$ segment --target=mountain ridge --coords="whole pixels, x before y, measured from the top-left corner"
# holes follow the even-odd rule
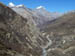
[[[52,13],[45,10],[47,9],[44,9],[41,5],[39,9],[31,9],[24,6],[22,7],[17,7],[20,5],[17,5],[13,7],[9,7],[12,8],[16,13],[17,11],[17,13],[22,15],[22,13],[24,17],[24,14],[29,13],[26,15],[32,14],[30,15],[34,17],[34,19],[33,19],[36,25],[38,26],[42,25],[47,22],[53,20],[62,15],[63,14],[61,14],[57,12],[58,13]],[[26,9],[23,9],[24,8]],[[23,12],[20,12],[21,11]],[[26,11],[26,12],[25,13],[25,11]]]

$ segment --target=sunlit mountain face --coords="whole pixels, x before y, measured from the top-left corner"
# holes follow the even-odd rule
[[[55,12],[48,12],[44,6],[39,6],[34,9],[28,8],[23,5],[14,5],[13,3],[9,3],[9,5],[8,6],[13,9],[13,10],[19,14],[20,14],[25,17],[28,17],[28,15],[33,16],[33,21],[34,19],[35,25],[37,25],[39,27],[45,24],[46,24],[52,20],[56,19],[56,18],[61,16],[62,14],[63,13]]]

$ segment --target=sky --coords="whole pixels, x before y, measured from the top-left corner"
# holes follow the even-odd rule
[[[54,12],[65,12],[75,10],[75,0],[0,0],[0,2],[4,3],[5,5],[9,5],[7,4],[11,2],[14,3],[15,5],[24,4],[26,7],[34,9],[35,8],[39,6],[41,6],[45,7],[47,11]]]

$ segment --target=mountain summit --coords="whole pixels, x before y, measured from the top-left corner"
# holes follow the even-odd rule
[[[10,8],[14,7],[18,7],[16,8],[20,7],[24,7],[24,5],[23,4],[17,5],[13,4],[15,3],[10,2],[8,5],[8,7],[12,7]]]
[[[26,18],[30,17],[28,16],[33,16],[33,20],[35,23],[35,25],[40,26],[47,23],[48,22],[55,19],[60,16],[62,15],[58,12],[56,15],[56,13],[48,12],[45,8],[44,6],[39,6],[35,9],[28,8],[23,5],[17,5],[12,7],[11,5],[10,8],[11,8],[16,12]],[[14,3],[9,3],[9,5],[13,4]]]
[[[45,9],[45,7],[43,6],[39,6],[35,9]]]
[[[11,2],[7,5],[10,7],[14,7],[15,5]]]

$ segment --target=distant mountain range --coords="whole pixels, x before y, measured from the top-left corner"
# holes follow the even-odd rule
[[[9,5],[8,6],[14,10],[16,12],[26,18],[28,18],[30,16],[34,17],[33,18],[34,23],[35,21],[35,25],[40,27],[41,26],[52,20],[56,19],[56,18],[61,16],[62,14],[63,13],[55,12],[49,12],[42,6],[40,6],[35,9],[28,8],[23,5],[16,5],[16,7],[13,3],[9,3]]]

